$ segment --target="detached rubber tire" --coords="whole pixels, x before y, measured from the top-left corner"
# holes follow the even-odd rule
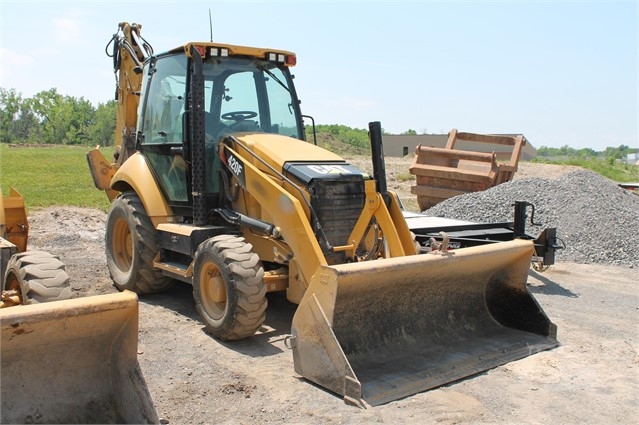
[[[28,251],[13,255],[8,262],[5,277],[5,289],[19,291],[22,304],[35,304],[63,300],[71,298],[72,292],[70,284],[70,279],[65,269],[65,265],[55,256],[47,252],[39,251]]]
[[[263,282],[264,271],[258,256],[252,249],[252,245],[245,242],[244,238],[230,235],[221,235],[209,239],[200,244],[195,255],[193,278],[194,297],[197,309],[209,333],[222,340],[239,340],[253,335],[261,326],[265,319],[267,303],[265,286]]]
[[[120,291],[129,290],[139,294],[161,292],[172,286],[172,280],[153,267],[153,261],[158,252],[156,231],[142,204],[141,200],[135,192],[130,191],[123,193],[112,202],[107,218],[105,239],[106,245],[107,268],[116,287]]]

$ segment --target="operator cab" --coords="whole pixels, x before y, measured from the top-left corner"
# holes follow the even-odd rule
[[[188,54],[191,44],[151,58],[145,62],[142,86],[141,107],[138,122],[138,148],[144,155],[169,204],[178,215],[190,215],[189,210],[192,204],[191,153],[196,151],[194,144],[200,142],[192,135],[203,129],[205,149],[205,191],[208,205],[212,207],[219,201],[221,164],[217,152],[218,143],[224,135],[252,132],[279,134],[301,140],[305,139],[303,122],[289,67],[295,64],[295,56],[289,52],[267,52],[263,49],[204,43],[194,46],[202,59],[201,74],[195,70],[194,59]],[[203,99],[199,99],[204,111],[204,123],[196,122],[188,99],[193,98],[192,105],[196,105],[198,95],[191,96],[194,80],[203,85]]]

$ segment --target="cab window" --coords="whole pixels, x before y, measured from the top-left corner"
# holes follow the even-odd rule
[[[157,60],[148,93],[143,123],[145,137],[143,142],[149,144],[182,143],[183,130],[182,119],[185,109],[186,85],[186,58],[182,55],[161,58]]]
[[[179,149],[171,149],[181,147],[183,142],[183,119],[186,102],[186,82],[187,60],[185,56],[180,54],[157,58],[151,75],[146,75],[143,84],[151,78],[150,84],[147,88],[142,123],[142,129],[144,136],[141,142],[141,148],[156,178],[166,197],[169,204],[182,204],[188,202],[187,173],[186,163]]]

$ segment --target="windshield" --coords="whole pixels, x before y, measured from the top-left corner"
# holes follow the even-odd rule
[[[290,75],[287,68],[280,69],[272,63],[251,58],[237,57],[209,58],[204,64],[206,135],[216,140],[223,135],[238,132],[262,132],[280,134],[300,139],[304,139],[296,112],[297,104],[292,88]]]

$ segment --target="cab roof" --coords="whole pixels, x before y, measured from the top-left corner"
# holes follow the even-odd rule
[[[281,63],[287,66],[294,66],[296,63],[296,55],[292,52],[284,50],[268,48],[263,48],[235,45],[212,42],[188,42],[183,45],[170,50],[169,53],[176,53],[182,50],[188,57],[192,45],[203,57],[216,56],[225,56],[224,50],[227,56],[248,56]]]

